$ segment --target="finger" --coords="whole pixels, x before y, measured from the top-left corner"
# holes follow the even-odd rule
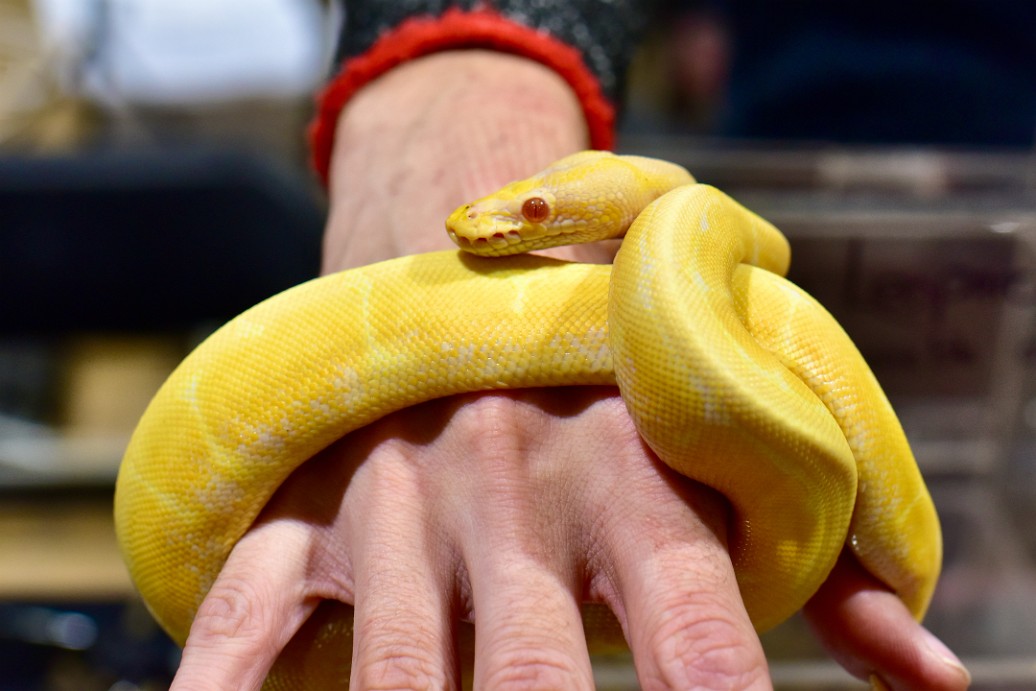
[[[721,500],[707,490],[672,478],[670,488],[648,487],[641,496],[636,488],[626,488],[631,495],[658,498],[638,500],[639,508],[631,513],[620,505],[602,528],[603,556],[611,561],[610,576],[615,592],[602,594],[624,626],[643,689],[770,689],[768,670],[762,647],[743,606],[725,544],[724,525],[726,509]],[[699,514],[712,518],[705,524]],[[672,489],[683,498],[674,499]]]
[[[901,601],[861,567],[849,553],[843,553],[831,575],[804,609],[805,617],[828,651],[850,672],[863,679],[876,678],[892,689],[926,689],[934,691],[951,691],[968,688],[970,675],[960,661],[942,642],[916,622]]]
[[[422,502],[406,500],[420,493],[417,475],[407,472],[407,463],[384,463],[383,459],[374,458],[357,474],[355,490],[363,499],[351,523],[358,527],[353,531],[355,594],[355,628],[351,688],[368,689],[456,689],[459,681],[451,624],[452,617],[450,591],[442,555],[448,552],[429,525]]]
[[[186,642],[180,667],[171,687],[174,691],[259,689],[279,653],[316,606],[317,600],[306,594],[304,574],[308,537],[303,527],[291,522],[273,522],[249,532],[235,547],[198,611]]]
[[[570,429],[587,409],[583,396],[532,391],[511,397],[482,396],[459,411],[456,418],[476,432],[463,438],[463,448],[476,447],[473,473],[454,480],[467,504],[464,520],[450,522],[452,534],[456,536],[468,582],[461,587],[475,624],[474,688],[498,689],[522,688],[593,689],[593,680],[580,611],[583,574],[578,522],[573,511],[571,462],[587,450]],[[543,411],[548,408],[553,411],[550,425],[542,425]]]
[[[477,559],[469,565],[475,618],[475,688],[508,689],[544,688],[555,689],[593,689],[593,679],[578,603],[573,591],[573,579],[559,575],[557,570],[517,550],[501,550],[492,558]]]

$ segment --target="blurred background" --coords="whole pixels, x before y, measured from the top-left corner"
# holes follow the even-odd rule
[[[316,275],[325,200],[309,168],[304,134],[316,91],[327,76],[340,9],[313,0],[0,0],[0,691],[48,689],[165,689],[179,655],[134,597],[115,545],[110,510],[114,478],[128,435],[151,395],[178,360],[213,328],[258,300]],[[635,57],[620,136],[621,150],[673,159],[773,221],[793,240],[793,279],[825,303],[856,340],[896,406],[943,518],[946,567],[927,623],[970,665],[977,689],[1036,689],[1036,164],[1032,104],[1036,98],[1036,22],[1030,9],[1005,18],[1023,40],[1004,40],[951,2],[936,17],[927,3],[906,3],[882,34],[880,67],[848,83],[857,30],[883,2],[875,0],[818,33],[796,32],[796,14],[816,10],[815,3],[772,3],[788,26],[764,12],[729,12],[724,3],[674,2]],[[789,689],[861,688],[828,660],[796,619],[765,637],[778,687]],[[600,688],[637,688],[627,659],[601,659],[598,666]],[[760,45],[769,35],[786,35],[795,60],[764,60]],[[784,86],[812,105],[805,116],[777,98],[764,102],[755,95]],[[950,38],[911,48],[902,35],[915,24]],[[871,112],[862,106],[875,80],[900,91]],[[930,74],[951,73],[982,97],[965,99]],[[973,59],[983,42],[997,45],[993,59]],[[969,107],[973,100],[995,104],[982,112]],[[905,101],[926,104],[908,113]]]

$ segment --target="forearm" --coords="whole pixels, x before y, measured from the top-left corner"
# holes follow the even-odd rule
[[[433,54],[401,65],[361,89],[348,103],[338,119],[329,179],[330,213],[325,239],[324,273],[407,254],[449,247],[442,220],[457,205],[487,193],[509,181],[533,173],[559,157],[589,146],[587,129],[579,101],[566,82],[552,70],[524,58],[486,51],[458,51]]]

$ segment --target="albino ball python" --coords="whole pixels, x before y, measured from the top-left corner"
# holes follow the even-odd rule
[[[743,598],[756,629],[767,630],[797,611],[824,581],[844,545],[920,619],[927,609],[941,565],[941,536],[937,517],[896,416],[861,356],[833,318],[805,293],[782,278],[790,260],[787,241],[775,228],[715,189],[698,183],[681,167],[650,159],[587,151],[563,159],[537,175],[459,209],[446,221],[450,235],[466,251],[409,256],[320,278],[273,297],[230,321],[189,356],[157,393],[132,437],[116,486],[117,533],[134,581],[162,626],[182,645],[195,613],[237,540],[245,533],[278,487],[298,466],[340,437],[393,411],[433,398],[486,389],[617,383],[637,428],[653,450],[674,469],[725,494],[734,509],[730,548]],[[348,607],[321,608],[278,661],[272,688],[322,688],[344,672],[318,657],[348,658]],[[613,267],[569,263],[526,255],[489,259],[471,255],[511,253],[625,234]]]

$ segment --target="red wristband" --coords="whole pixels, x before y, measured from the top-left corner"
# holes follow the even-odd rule
[[[343,107],[360,88],[401,63],[438,51],[465,48],[486,48],[527,57],[552,69],[570,85],[580,102],[588,126],[591,148],[610,149],[614,146],[615,109],[604,95],[596,78],[583,61],[579,51],[548,34],[514,22],[491,10],[464,11],[454,8],[437,17],[413,17],[382,36],[367,52],[346,61],[337,76],[327,85],[318,98],[318,110],[309,132],[313,166],[323,182],[327,185],[337,120]]]

